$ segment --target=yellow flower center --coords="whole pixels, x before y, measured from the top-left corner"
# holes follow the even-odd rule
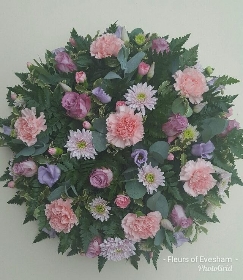
[[[148,183],[153,183],[155,179],[154,174],[153,173],[150,173],[146,174],[145,178]]]
[[[100,214],[103,214],[105,211],[105,206],[103,205],[99,205],[95,206],[95,211]]]
[[[140,101],[144,101],[146,98],[146,94],[141,92],[142,93],[137,94],[137,99]]]
[[[183,133],[184,138],[187,139],[193,139],[194,137],[194,132],[191,130],[190,129],[186,129]]]
[[[80,149],[84,149],[87,145],[85,141],[83,140],[81,140],[81,141],[77,143],[77,147]]]

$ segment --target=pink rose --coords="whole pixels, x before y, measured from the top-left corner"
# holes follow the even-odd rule
[[[186,228],[192,225],[193,221],[191,218],[187,218],[185,214],[184,209],[179,205],[175,205],[172,211],[170,216],[173,224],[175,225],[173,226],[179,226],[183,228]]]
[[[95,58],[100,59],[108,57],[115,56],[116,57],[124,42],[119,38],[118,38],[113,34],[106,33],[108,34],[104,34],[99,37],[94,41],[92,43],[90,47],[90,50],[91,56],[95,56]]]
[[[205,76],[198,70],[192,67],[190,68],[188,67],[182,71],[178,70],[173,76],[176,82],[174,85],[175,90],[180,91],[181,95],[186,97],[189,98],[190,102],[194,104],[198,104],[199,103],[203,100],[202,95],[209,90],[206,80]]]
[[[239,121],[238,123],[236,120],[228,120],[228,127],[227,125],[226,129],[219,135],[225,137],[229,132],[235,128],[238,130],[240,127]]]
[[[102,168],[98,168],[94,170],[93,170],[91,174],[90,175],[90,184],[95,187],[100,188],[104,188],[109,186],[113,178],[113,174],[111,170],[110,169]]]
[[[91,107],[91,101],[90,97],[86,94],[79,94],[75,92],[66,92],[62,99],[62,105],[67,111],[67,115],[73,118],[77,119],[81,119],[85,117],[88,113]]]
[[[145,63],[146,62],[141,62],[138,67],[138,74],[142,76],[146,75],[148,72],[150,68],[150,65]]]
[[[100,252],[101,252],[100,245],[102,242],[102,238],[99,236],[95,236],[97,237],[93,238],[89,245],[86,253],[85,254],[86,257],[90,258],[94,258],[98,256],[99,256]]]
[[[60,199],[52,201],[50,204],[46,204],[45,214],[48,220],[50,225],[56,232],[60,232],[69,233],[72,228],[74,225],[78,225],[78,220],[75,214],[72,209],[71,203],[72,199],[67,199],[65,202],[61,197]]]
[[[40,112],[40,117],[36,118],[35,113],[36,115],[36,108],[32,107],[31,109],[26,108],[21,111],[22,116],[18,118],[14,125],[16,130],[17,138],[21,140],[27,144],[29,146],[30,146],[34,145],[37,141],[37,135],[42,131],[44,131],[48,128],[45,124],[46,120],[45,119],[44,113]]]
[[[67,73],[70,72],[76,71],[77,69],[76,65],[74,63],[70,57],[66,52],[62,51],[63,52],[58,52],[55,57],[56,65],[56,69],[57,67],[58,71]]]
[[[124,209],[129,205],[131,201],[129,197],[124,195],[117,195],[117,196],[114,202],[115,202],[116,205],[120,208]]]
[[[155,212],[151,212],[149,213],[145,216],[139,216],[139,218],[136,214],[130,213],[129,213],[123,218],[122,223],[122,227],[124,230],[126,238],[136,242],[141,240],[139,239],[146,239],[150,237],[153,238],[156,234],[157,232],[160,228],[160,222],[162,218],[160,212],[156,211]]]
[[[164,123],[162,126],[162,130],[168,137],[168,141],[169,143],[173,141],[179,134],[185,130],[188,125],[188,121],[186,117],[179,114],[174,114],[169,118],[168,122]]]
[[[80,72],[76,72],[75,77],[77,83],[85,83],[83,82],[87,79],[86,74],[85,72],[81,71]]]
[[[171,153],[169,153],[167,157],[167,160],[172,161],[174,160],[174,155]]]
[[[12,173],[13,171],[14,175],[19,176],[31,177],[35,174],[36,174],[38,168],[34,161],[32,160],[28,160],[23,162],[17,163],[15,163],[12,168]]]

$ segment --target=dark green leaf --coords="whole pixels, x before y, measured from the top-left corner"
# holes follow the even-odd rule
[[[26,147],[23,149],[18,153],[17,153],[15,157],[18,158],[20,156],[29,156],[34,154],[36,150],[35,147],[31,146],[32,147]]]
[[[106,150],[107,146],[107,144],[106,135],[102,133],[96,131],[92,131],[93,140],[93,144],[96,150],[96,151],[101,152],[105,150]]]
[[[162,244],[164,240],[165,236],[165,231],[162,227],[156,234],[154,240],[154,245],[158,246]]]
[[[132,181],[127,182],[125,186],[128,196],[134,199],[138,199],[143,197],[146,194],[147,190],[145,186],[141,183],[136,180]]]

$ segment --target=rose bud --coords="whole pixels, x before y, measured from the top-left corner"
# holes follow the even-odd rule
[[[13,181],[9,181],[8,184],[9,189],[10,188],[14,188],[15,186],[15,182]]]
[[[82,127],[88,130],[93,126],[89,123],[91,122],[85,121],[84,121],[82,125],[84,126]]]
[[[87,77],[86,78],[86,73],[82,71],[78,72],[76,72],[75,77],[76,82],[79,83],[84,83],[86,81]]]
[[[118,206],[120,208],[124,209],[129,205],[131,201],[129,197],[124,195],[117,195],[117,196],[114,202],[115,202],[116,206]]]

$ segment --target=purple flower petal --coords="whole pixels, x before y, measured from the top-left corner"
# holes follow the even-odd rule
[[[48,234],[50,238],[55,238],[57,236],[55,230],[51,228],[49,231],[47,228],[43,228],[42,231]]]
[[[191,151],[192,155],[204,158],[210,159],[212,158],[212,154],[215,148],[215,147],[211,141],[209,141],[206,143],[194,144],[192,147]]]
[[[3,125],[3,133],[6,135],[10,135],[12,130],[10,127]]]
[[[180,232],[175,232],[173,235],[176,240],[176,247],[179,247],[184,244],[184,243],[189,241],[189,239],[185,237],[186,236],[182,233],[184,232],[178,231]]]
[[[45,184],[51,187],[53,186],[55,182],[57,182],[60,177],[61,173],[61,170],[55,165],[48,165],[47,163],[47,167],[41,166],[38,169],[38,179],[41,184]]]
[[[146,150],[142,149],[135,149],[131,155],[131,156],[134,160],[134,163],[138,166],[140,167],[143,163],[146,163],[147,159],[148,152]]]
[[[121,38],[122,34],[122,27],[120,26],[118,26],[116,32],[115,31],[115,35],[117,38]]]
[[[65,48],[61,47],[56,49],[55,49],[52,51],[51,52],[56,55],[61,52],[64,52],[65,50]]]
[[[107,94],[105,92],[101,87],[96,87],[96,88],[92,90],[92,93],[96,96],[99,101],[105,104],[105,103],[109,103],[111,101],[111,97]]]

